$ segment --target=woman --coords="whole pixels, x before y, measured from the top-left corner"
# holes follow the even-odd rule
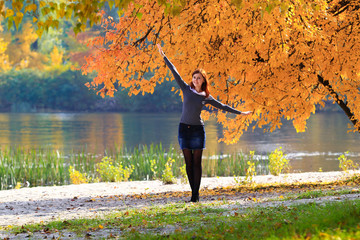
[[[202,169],[201,163],[203,150],[205,147],[205,137],[204,124],[200,116],[203,105],[210,104],[215,107],[232,113],[246,115],[250,114],[252,112],[242,112],[232,108],[229,106],[221,103],[213,98],[210,94],[208,88],[209,83],[205,71],[201,69],[195,70],[192,75],[192,80],[190,84],[185,83],[175,68],[165,55],[160,45],[158,43],[157,45],[159,52],[164,59],[166,64],[173,74],[178,85],[183,93],[183,102],[181,120],[180,119],[178,140],[184,156],[186,165],[186,170],[192,193],[191,202],[199,202],[199,190],[201,181]]]

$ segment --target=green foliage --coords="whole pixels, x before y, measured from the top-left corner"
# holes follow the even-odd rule
[[[354,163],[351,159],[348,159],[346,155],[350,152],[345,152],[345,153],[338,157],[339,163],[339,168],[346,173],[347,173],[351,170],[355,170],[359,168],[359,165]]]
[[[134,169],[134,165],[130,165],[129,167],[123,167],[122,163],[118,163],[117,166],[114,165],[112,159],[108,157],[104,157],[101,161],[101,162],[96,165],[97,169],[96,171],[100,174],[100,177],[101,181],[108,182],[117,182],[128,181]]]
[[[0,95],[0,110],[7,111],[17,111],[16,105],[27,105],[29,109],[35,111],[45,109],[80,111],[92,109],[92,106],[96,100],[100,98],[88,90],[84,85],[88,80],[78,72],[68,71],[56,76],[48,76],[37,71],[26,69],[28,70],[12,71],[0,74],[0,90],[3,94]]]
[[[175,161],[174,159],[169,158],[165,165],[165,168],[162,175],[162,182],[165,184],[172,184],[176,183],[176,178],[175,178],[173,173],[172,166]]]
[[[84,84],[90,81],[90,77],[84,76],[79,71],[67,71],[57,75],[49,75],[35,70],[27,69],[22,70],[5,72],[0,73],[0,111],[27,112],[33,112],[50,110],[73,111],[116,111],[120,112],[129,111],[149,112],[170,111],[179,111],[181,108],[181,98],[169,91],[174,83],[167,82],[155,90],[154,95],[148,94],[129,98],[127,91],[118,91],[114,98],[102,98],[96,94],[96,92],[88,89]]]
[[[277,176],[283,172],[285,170],[289,169],[289,161],[283,153],[281,149],[283,148],[281,147],[279,147],[269,154],[269,169],[271,174]]]

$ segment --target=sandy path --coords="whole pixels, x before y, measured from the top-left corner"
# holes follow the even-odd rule
[[[27,188],[0,191],[0,226],[17,225],[44,222],[51,220],[63,220],[84,217],[90,217],[104,214],[109,211],[125,209],[131,207],[139,207],[147,205],[162,204],[169,202],[176,202],[188,200],[190,188],[187,184],[181,184],[165,185],[158,181],[136,181],[132,182],[110,183],[99,183],[63,186]],[[256,176],[254,180],[258,183],[290,182],[327,182],[337,180],[344,176],[341,172],[315,172],[313,173],[300,173],[277,176]],[[201,187],[211,189],[221,187],[235,185],[234,177],[222,177],[220,178],[203,178]],[[234,196],[233,195],[231,200],[239,203],[246,202],[249,196],[239,194]],[[148,193],[155,195],[161,193],[161,198],[156,197],[152,198],[142,199],[139,194],[143,194]],[[166,197],[167,192],[180,192],[183,194],[176,197]],[[211,201],[216,199],[209,196],[200,200],[204,201]]]

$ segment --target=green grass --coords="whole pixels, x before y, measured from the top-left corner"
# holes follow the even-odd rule
[[[165,149],[160,144],[147,146],[142,145],[136,148],[130,150],[126,148],[113,148],[113,150],[106,150],[103,155],[98,155],[94,153],[90,153],[85,149],[79,152],[73,152],[66,155],[60,151],[43,148],[36,148],[30,149],[18,147],[7,147],[0,150],[0,190],[16,188],[14,187],[18,184],[25,186],[29,183],[30,187],[41,186],[66,185],[70,183],[69,167],[72,166],[76,170],[82,173],[86,173],[87,177],[95,180],[98,176],[96,169],[96,164],[105,156],[110,157],[115,165],[123,164],[124,168],[134,164],[134,170],[130,177],[130,181],[141,180],[146,180],[159,179],[164,170],[166,163],[170,157],[175,160],[172,169],[175,177],[180,177],[180,167],[184,165],[183,157],[181,152],[172,147]],[[244,176],[246,172],[246,163],[248,156],[241,153],[236,153],[229,155],[221,155],[214,153],[203,157],[203,174],[207,176]],[[254,159],[258,167],[258,174],[265,174],[267,170],[267,162],[263,159]],[[151,168],[151,163],[152,159],[156,161],[158,176],[155,176]]]
[[[28,225],[21,227],[14,227],[11,232],[15,233],[43,231],[54,232],[67,230],[82,236],[86,233],[101,233],[102,228],[115,230],[119,233],[116,237],[123,239],[160,239],[164,238],[175,239],[360,239],[360,200],[353,201],[335,202],[320,204],[314,203],[288,206],[268,207],[257,207],[243,208],[239,205],[232,205],[228,206],[221,203],[207,204],[169,204],[161,206],[146,207],[138,209],[132,209],[116,212],[92,219],[82,219],[52,222],[45,224]],[[103,236],[104,239],[109,236]]]
[[[348,194],[353,194],[358,193],[360,192],[359,190],[349,189],[343,189],[339,190],[335,190],[337,191],[331,190],[316,190],[303,192],[296,194],[294,194],[292,193],[282,199],[287,200],[306,199],[310,199],[322,197],[331,196],[336,196]]]

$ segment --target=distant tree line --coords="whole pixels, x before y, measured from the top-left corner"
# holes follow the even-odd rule
[[[96,94],[96,90],[91,90],[84,84],[90,81],[90,78],[81,74],[81,72],[69,70],[56,75],[52,75],[42,72],[30,69],[22,69],[24,70],[10,71],[0,73],[0,111],[5,112],[24,112],[79,111],[105,111],[126,112],[130,111],[143,112],[155,112],[180,111],[181,107],[181,97],[171,92],[174,82],[165,82],[155,90],[154,94],[140,95],[129,97],[127,89],[123,91],[118,90],[113,98],[107,97],[103,98]]]
[[[170,90],[174,87],[177,88],[176,83],[166,81],[155,89],[154,93],[129,97],[128,90],[118,90],[113,98],[109,97],[103,98],[96,93],[96,90],[92,90],[84,85],[90,81],[90,77],[82,75],[79,71],[68,70],[59,74],[54,75],[31,69],[22,69],[24,70],[9,71],[0,73],[0,112],[50,112],[54,111],[101,112],[174,112],[181,111],[181,97]],[[321,109],[319,107],[318,111],[340,111],[339,106],[332,104],[327,104],[325,108]]]

